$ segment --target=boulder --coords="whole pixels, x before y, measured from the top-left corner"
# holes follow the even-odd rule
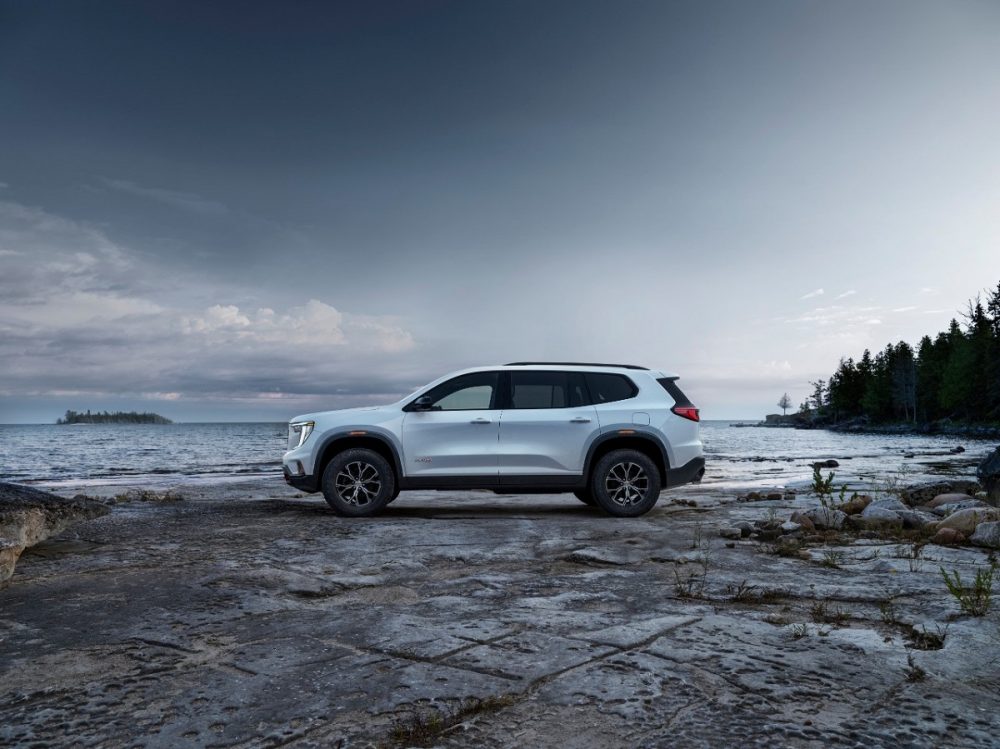
[[[1000,522],[994,521],[980,522],[969,540],[972,544],[993,549],[1000,549]]]
[[[741,521],[743,522],[736,523],[735,527],[740,529],[742,538],[746,538],[751,535],[753,531],[753,527],[751,523],[745,521]]]
[[[841,529],[847,516],[845,513],[835,509],[820,507],[808,511],[805,515],[809,518],[817,529],[826,530],[837,530]]]
[[[770,492],[766,495],[766,499],[771,500],[779,500],[783,499],[783,494],[779,491]]]
[[[1000,506],[1000,447],[998,447],[977,467],[977,476],[988,494],[987,501],[994,506]]]
[[[929,501],[925,503],[927,507],[937,507],[941,505],[966,501],[970,498],[969,495],[962,493],[945,493],[943,494],[939,494]]]
[[[834,459],[829,459],[821,461],[813,462],[810,467],[817,468],[835,468],[839,467],[839,462]]]
[[[1000,520],[1000,511],[995,508],[969,508],[958,510],[939,522],[938,528],[952,528],[962,533],[967,537],[972,535],[979,524],[984,522]]]
[[[935,515],[918,510],[908,509],[909,510],[897,511],[897,513],[903,521],[903,527],[907,529],[922,529],[932,524],[936,524],[938,519]]]
[[[872,498],[866,495],[856,495],[836,508],[848,515],[854,515],[859,514],[873,501]]]
[[[955,454],[960,454],[965,452],[965,448],[961,446],[956,446],[950,450],[950,453]]]
[[[955,502],[939,505],[930,509],[934,514],[943,517],[947,517],[961,510],[970,509],[980,509],[990,507],[986,503],[981,500],[968,497],[964,500],[959,502]]]
[[[742,536],[742,530],[738,527],[724,527],[719,530],[720,536],[727,539],[740,539]]]
[[[0,583],[7,581],[12,576],[16,562],[24,549],[62,531],[73,523],[94,518],[108,513],[109,509],[102,503],[80,496],[68,499],[27,487],[0,482]]]
[[[891,510],[896,512],[901,511],[906,511],[910,509],[908,505],[904,504],[902,501],[895,497],[885,497],[876,499],[869,503],[868,508],[878,508]]]
[[[889,529],[900,529],[903,525],[903,519],[897,513],[890,509],[871,504],[861,513],[860,520],[862,527],[870,530]]]
[[[965,535],[953,528],[940,528],[930,540],[930,543],[941,545],[952,545],[964,543],[966,539]]]
[[[951,493],[963,493],[972,497],[980,488],[977,482],[964,480],[953,480],[949,481],[940,481],[914,485],[903,488],[899,493],[900,498],[906,503],[912,506],[925,504],[940,494]]]
[[[791,521],[787,521],[781,524],[780,529],[783,534],[791,534],[796,533],[802,530],[802,525],[798,523]]]

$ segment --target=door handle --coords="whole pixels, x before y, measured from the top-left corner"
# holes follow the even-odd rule
[[[480,417],[480,418],[473,419],[470,423],[475,424],[487,424],[492,423],[490,419]]]
[[[590,423],[592,419],[584,417],[576,417],[572,419],[571,418],[570,423]]]

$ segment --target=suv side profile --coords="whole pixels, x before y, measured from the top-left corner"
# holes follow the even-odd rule
[[[489,489],[501,493],[572,493],[581,501],[619,517],[636,517],[653,508],[661,490],[701,480],[705,469],[698,410],[677,386],[677,376],[632,365],[518,362],[506,365],[468,369],[442,377],[392,405],[321,412],[297,417],[289,423],[289,444],[283,459],[285,481],[304,492],[322,492],[335,513],[351,517],[371,516],[383,510],[403,489],[453,490]]]

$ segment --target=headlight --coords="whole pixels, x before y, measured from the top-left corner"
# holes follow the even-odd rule
[[[309,437],[313,430],[315,425],[314,421],[306,421],[304,422],[293,422],[289,424],[288,445],[288,450],[293,450],[303,445]]]

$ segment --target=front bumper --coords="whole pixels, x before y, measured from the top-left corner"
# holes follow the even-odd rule
[[[704,457],[698,457],[691,460],[682,466],[668,470],[666,478],[666,488],[670,488],[690,483],[696,483],[700,481],[705,471],[705,461]]]
[[[301,491],[312,493],[319,491],[317,478],[312,475],[307,474],[299,475],[294,475],[286,464],[283,469],[284,477],[286,483]]]

